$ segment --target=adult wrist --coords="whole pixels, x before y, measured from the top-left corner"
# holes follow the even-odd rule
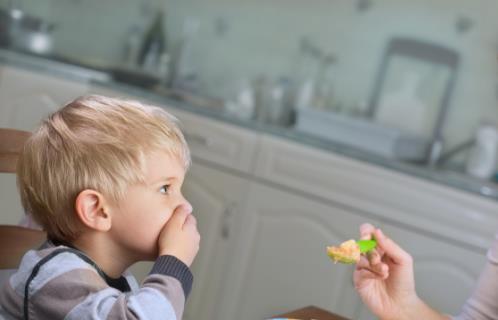
[[[382,320],[409,320],[422,319],[429,320],[422,317],[426,305],[419,297],[415,295],[415,296],[407,298],[402,301],[394,301],[393,304],[397,306],[399,310],[394,314],[391,313],[389,316],[384,317],[380,316],[379,319]]]
[[[403,311],[401,317],[397,318],[400,320],[413,320],[417,319],[434,320],[447,319],[444,316],[430,307],[421,299],[417,295],[404,304]]]

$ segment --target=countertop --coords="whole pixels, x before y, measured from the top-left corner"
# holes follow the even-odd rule
[[[242,120],[224,113],[221,108],[202,107],[183,101],[171,98],[157,92],[121,83],[114,81],[112,76],[102,69],[85,66],[77,63],[55,59],[16,52],[6,49],[0,49],[0,63],[32,70],[37,72],[55,75],[78,81],[83,81],[146,99],[151,101],[196,113],[234,125],[280,137],[299,143],[339,154],[395,171],[475,194],[498,202],[498,184],[478,179],[460,172],[426,167],[385,158],[357,149],[328,140],[303,133],[290,128],[267,124],[252,120]]]

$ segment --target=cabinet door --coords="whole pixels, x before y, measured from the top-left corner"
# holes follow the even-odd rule
[[[217,315],[221,307],[220,295],[225,279],[224,275],[233,258],[229,254],[237,235],[234,227],[240,219],[240,209],[243,199],[247,193],[248,185],[246,180],[203,165],[195,161],[187,177],[184,186],[184,194],[193,206],[201,238],[200,250],[192,267],[192,271],[195,277],[193,289],[186,308],[185,319],[193,320],[200,319],[219,319]]]
[[[30,131],[36,127],[42,118],[55,110],[68,100],[84,93],[86,89],[86,85],[75,82],[70,82],[50,76],[36,73],[18,68],[7,66],[0,66],[0,127],[14,128]],[[0,203],[2,203],[2,214],[0,218],[0,223],[11,224],[17,224],[24,215],[24,211],[20,203],[15,181],[15,175],[8,175],[4,174],[0,176]]]
[[[416,289],[419,296],[431,306],[441,312],[449,314],[458,314],[466,299],[470,296],[485,262],[486,257],[484,251],[477,251],[473,248],[468,248],[464,245],[446,240],[437,238],[433,235],[413,231],[386,223],[382,230],[397,242],[414,257]],[[493,239],[489,239],[490,245]]]
[[[42,118],[61,107],[62,105],[87,92],[89,86],[84,82],[72,81],[46,74],[38,73],[14,67],[4,66],[0,70],[0,126],[27,130],[30,131],[34,129]]]
[[[236,252],[232,262],[231,273],[227,280],[228,284],[224,299],[222,319],[239,319],[243,320],[264,319],[273,315],[311,305],[320,307],[353,319],[361,303],[354,290],[352,280],[353,265],[333,264],[326,254],[326,246],[340,243],[348,239],[357,238],[359,233],[359,227],[366,219],[347,208],[323,204],[310,198],[306,198],[294,193],[289,193],[258,184],[252,186],[245,211]]]
[[[351,207],[388,221],[395,221],[431,233],[439,235],[451,241],[463,242],[471,246],[485,250],[489,244],[489,238],[493,236],[498,228],[498,202],[429,181],[338,154],[275,137],[265,136],[261,141],[261,146],[255,172],[258,177],[302,192]]]
[[[188,320],[205,319],[219,319],[216,314],[220,309],[219,300],[221,287],[226,281],[224,275],[226,269],[232,259],[228,254],[234,238],[238,235],[233,233],[233,227],[237,222],[240,202],[243,195],[247,193],[247,182],[243,179],[209,167],[198,162],[194,162],[188,173],[183,186],[183,194],[193,207],[193,213],[197,219],[199,231],[201,235],[200,250],[191,268],[194,275],[194,281],[192,291],[187,302],[184,318]],[[132,267],[132,271],[139,280],[143,279],[151,269],[152,263],[139,263]]]

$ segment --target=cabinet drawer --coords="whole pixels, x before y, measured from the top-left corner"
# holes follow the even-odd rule
[[[174,108],[167,109],[180,120],[180,125],[191,150],[192,157],[201,159],[244,172],[251,172],[254,164],[258,138],[257,134],[222,122],[188,112],[179,110]]]
[[[260,178],[334,202],[349,206],[363,212],[375,215],[419,231],[429,232],[438,236],[465,244],[484,251],[489,245],[498,227],[498,203],[478,196],[421,179],[325,151],[273,137],[266,136],[262,138],[260,154],[254,173]]]
[[[151,101],[142,97],[134,96],[114,90],[106,88],[94,86],[91,91],[93,93],[102,94],[115,97],[134,99],[147,103],[161,107],[177,117],[180,121],[180,126],[190,147],[191,153],[193,158],[201,159],[244,172],[250,172],[254,166],[255,154],[258,138],[256,133],[227,124],[221,121],[214,120],[205,116],[197,115],[191,112],[168,106],[167,102],[161,102],[158,100]]]

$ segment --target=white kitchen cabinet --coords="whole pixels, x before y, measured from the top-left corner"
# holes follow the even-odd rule
[[[252,184],[241,223],[243,227],[239,235],[237,247],[232,262],[223,304],[220,308],[223,314],[219,319],[239,319],[244,320],[263,319],[276,314],[310,305],[314,305],[351,318],[361,303],[354,290],[352,280],[353,266],[333,263],[326,254],[326,246],[339,243],[358,236],[358,226],[367,220],[352,209],[333,205],[260,184]],[[368,220],[373,223],[377,221]]]
[[[49,114],[75,98],[86,93],[88,89],[88,83],[81,81],[75,81],[43,73],[36,72],[25,69],[5,65],[1,65],[0,70],[0,126],[26,130],[31,131],[39,124],[40,120]]]
[[[304,194],[306,198],[316,199],[348,208],[353,212],[358,212],[370,220],[378,220],[377,225],[383,228],[385,232],[403,246],[414,258],[418,294],[437,310],[453,314],[457,313],[465,300],[471,293],[485,260],[485,253],[498,227],[497,221],[498,203],[398,173],[342,156],[272,137],[263,137],[255,173],[263,181]],[[349,317],[353,319],[374,319],[364,306],[358,305]],[[344,297],[341,306],[351,304],[357,297]],[[340,221],[341,226],[345,223]]]
[[[238,236],[236,228],[240,221],[241,210],[248,187],[248,182],[244,179],[204,165],[199,162],[194,162],[184,184],[183,193],[193,206],[194,214],[197,219],[199,231],[201,235],[201,242],[200,249],[192,268],[195,279],[191,296],[186,306],[185,319],[193,320],[200,319],[219,319],[217,314],[224,302],[219,300],[222,288],[226,281],[225,274],[233,261],[232,254],[234,241]]]
[[[200,250],[191,268],[194,276],[193,288],[185,309],[184,319],[188,320],[205,319],[219,319],[218,314],[224,307],[225,302],[221,297],[223,286],[226,282],[225,274],[231,266],[233,259],[234,242],[238,237],[237,229],[240,225],[241,211],[248,187],[248,181],[242,178],[210,167],[199,162],[194,162],[187,175],[182,190],[185,197],[193,206],[193,213],[196,218],[201,238]],[[142,262],[133,266],[131,270],[138,279],[142,280],[150,271],[152,263]]]
[[[498,203],[494,201],[337,154],[278,137],[258,133],[166,105],[160,105],[180,119],[182,128],[192,152],[193,165],[183,186],[184,194],[193,205],[201,236],[201,248],[192,268],[195,277],[194,286],[186,308],[185,319],[227,320],[231,319],[254,320],[312,304],[353,319],[374,319],[360,301],[352,286],[352,267],[332,263],[326,255],[325,246],[358,237],[358,227],[363,221],[376,224],[414,256],[417,287],[418,293],[433,307],[444,312],[456,313],[471,291],[485,259],[485,252],[498,228]],[[42,116],[81,94],[96,93],[145,100],[122,92],[71,81],[36,72],[0,66],[0,125],[30,130]],[[14,180],[12,176],[0,181],[0,201],[9,213],[17,212],[19,219],[22,214],[16,195]],[[149,272],[151,264],[143,263],[131,267],[140,280]],[[1,221],[18,221],[3,215]]]
[[[180,119],[181,123],[181,128],[192,151],[193,157],[205,160],[217,165],[242,172],[251,173],[256,159],[256,152],[259,142],[259,135],[245,129],[242,129],[235,126],[201,116],[192,113],[172,108],[168,110]]]
[[[463,244],[442,240],[423,232],[414,232],[405,228],[386,223],[382,226],[384,232],[398,243],[413,256],[415,273],[416,289],[420,297],[435,309],[448,314],[457,314],[466,300],[471,294],[476,284],[479,274],[485,263],[484,255]],[[489,245],[495,239],[491,237],[489,241]]]
[[[88,86],[84,83],[68,80],[15,67],[0,64],[0,127],[12,128],[32,131],[44,117],[58,108],[64,103],[86,92]],[[20,221],[24,214],[20,201],[15,182],[15,174],[0,174],[0,203],[2,203],[2,215],[0,215],[0,224],[16,224]]]
[[[246,175],[251,169],[257,145],[257,134],[228,125],[164,105],[159,105],[177,117],[180,121],[192,154],[193,162],[184,182],[183,193],[186,198],[193,206],[201,238],[200,251],[192,266],[194,277],[194,285],[185,310],[184,319],[220,319],[217,313],[225,309],[225,300],[221,293],[226,282],[225,274],[231,268],[234,241],[239,238],[238,231],[241,226],[241,211],[251,179]],[[134,265],[131,270],[140,281],[147,275],[153,264],[149,262],[142,262]],[[92,93],[99,93],[119,97],[123,96],[108,90],[92,90]]]
[[[161,107],[169,112],[179,119],[180,123],[180,127],[189,145],[193,159],[200,159],[225,168],[248,173],[252,172],[256,157],[256,152],[259,142],[259,136],[257,133],[232,125],[170,106],[167,102],[162,103],[148,100],[139,97],[135,97],[106,88],[93,85],[90,91],[90,93],[107,95],[113,97],[130,98]]]
[[[283,139],[265,135],[261,140],[261,146],[254,174],[263,180],[332,202],[351,207],[370,216],[378,217],[385,220],[408,226],[414,230],[423,231],[453,241],[466,244],[484,253],[490,244],[490,240],[498,229],[498,202],[452,188],[341,155]]]
[[[485,260],[481,252],[476,252],[471,249],[461,245],[442,240],[422,232],[418,233],[405,228],[386,223],[380,225],[386,235],[390,237],[412,255],[414,262],[415,280],[417,293],[426,303],[439,312],[456,316],[460,311],[464,303],[472,293],[477,281],[480,272],[484,265]],[[376,320],[365,306],[360,306],[352,319],[365,320]],[[490,243],[494,239],[489,239]]]

